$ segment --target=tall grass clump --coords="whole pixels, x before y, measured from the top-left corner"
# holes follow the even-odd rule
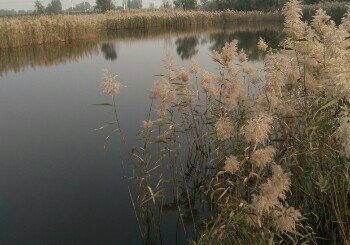
[[[100,33],[102,28],[100,16],[91,17],[86,15],[55,15],[51,16],[34,16],[12,17],[0,19],[0,48],[9,48],[33,45],[64,42],[70,42],[74,40],[96,38]]]
[[[157,27],[168,28],[180,28],[192,26],[193,27],[209,25],[217,23],[259,22],[274,21],[278,20],[282,16],[277,12],[262,12],[258,11],[250,12],[243,12],[229,11],[219,12],[197,11],[165,10],[145,10],[141,11],[114,11],[103,14],[79,15],[63,15],[41,16],[9,17],[0,19],[0,48],[9,48],[59,42],[71,42],[74,40],[87,39],[91,39],[106,35],[111,31],[124,29],[145,28]]]
[[[222,50],[213,54],[213,60],[219,69],[214,73],[203,70],[196,61],[192,61],[190,67],[177,67],[169,54],[165,60],[165,73],[159,77],[150,92],[151,106],[141,131],[142,147],[133,149],[131,153],[135,163],[133,175],[139,189],[136,200],[138,217],[141,222],[141,233],[144,239],[162,239],[160,228],[166,216],[166,210],[171,205],[178,213],[178,222],[186,236],[197,244],[229,244],[314,243],[349,244],[350,236],[350,76],[350,9],[338,27],[322,9],[318,9],[310,24],[302,20],[302,10],[298,0],[289,0],[283,10],[285,18],[284,31],[286,36],[279,50],[273,50],[262,38],[257,45],[265,55],[264,68],[260,71],[248,60],[244,50],[237,50],[237,40],[226,44]]]

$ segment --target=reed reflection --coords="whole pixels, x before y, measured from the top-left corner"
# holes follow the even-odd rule
[[[8,49],[0,49],[0,76],[5,75],[9,72],[16,72],[14,73],[22,72],[25,68],[30,67],[34,68],[36,67],[49,66],[53,66],[71,61],[77,61],[89,55],[98,53],[98,47],[96,42],[90,41],[83,41],[79,42],[73,43],[68,44],[64,43],[52,45],[38,45],[18,48]]]
[[[278,29],[274,30],[268,29],[253,32],[249,31],[243,31],[232,33],[228,32],[214,33],[209,35],[209,40],[207,41],[211,44],[210,47],[210,51],[217,51],[222,49],[226,42],[230,42],[235,39],[238,40],[238,48],[239,50],[243,49],[248,56],[249,60],[260,60],[263,54],[258,50],[257,44],[261,36],[268,44],[271,48],[277,48],[282,37],[280,33],[282,33]]]
[[[256,46],[259,37],[262,37],[273,47],[277,46],[280,39],[279,35],[281,28],[278,24],[274,23],[259,24],[244,26],[218,26],[191,28],[186,28],[181,30],[161,29],[157,28],[150,30],[131,30],[119,31],[102,37],[98,40],[83,41],[79,41],[71,43],[63,43],[52,45],[40,45],[9,49],[0,49],[0,76],[6,75],[9,72],[21,72],[28,67],[32,67],[53,66],[71,61],[77,61],[87,56],[101,52],[106,60],[115,61],[118,57],[118,52],[115,42],[124,43],[141,42],[151,40],[170,40],[176,37],[175,42],[177,53],[182,60],[192,59],[198,52],[198,47],[210,43],[210,50],[221,50],[225,42],[235,39],[239,40],[239,48],[245,49],[250,58],[254,60],[259,58]],[[159,52],[164,52],[160,49]]]

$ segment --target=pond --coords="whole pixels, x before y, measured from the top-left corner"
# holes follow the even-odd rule
[[[92,104],[105,102],[110,99],[101,93],[100,79],[102,69],[106,68],[117,75],[123,86],[117,102],[122,128],[128,140],[127,144],[130,150],[137,142],[137,133],[150,105],[148,92],[157,78],[153,75],[163,72],[163,60],[166,53],[171,53],[178,65],[187,66],[191,59],[196,59],[201,66],[208,70],[216,69],[211,61],[212,50],[220,50],[226,41],[234,39],[239,40],[239,49],[243,48],[255,65],[261,66],[263,57],[258,53],[256,45],[259,37],[263,37],[271,46],[276,47],[281,39],[281,26],[273,23],[217,27],[193,30],[139,30],[120,32],[95,41],[85,41],[69,44],[56,44],[8,50],[0,50],[0,145],[0,244],[139,244],[141,240],[127,189],[124,181],[118,152],[122,145],[112,127],[98,131],[94,129],[111,120],[112,116],[107,110],[96,107]],[[183,234],[177,234],[175,230],[177,217],[165,223],[162,237],[165,244],[183,243],[185,238]]]

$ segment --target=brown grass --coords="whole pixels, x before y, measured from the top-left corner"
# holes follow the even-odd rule
[[[250,12],[243,12],[229,11],[219,12],[197,11],[163,10],[141,11],[115,11],[104,14],[78,15],[33,16],[6,18],[0,19],[0,48],[10,48],[38,44],[65,42],[71,42],[74,40],[89,39],[93,39],[106,34],[110,31],[125,29],[160,27],[167,28],[183,28],[189,26],[193,27],[204,26],[220,23],[258,22],[275,21],[281,18],[280,12],[262,12],[258,11]]]

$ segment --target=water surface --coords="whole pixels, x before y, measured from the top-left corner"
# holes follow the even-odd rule
[[[113,128],[109,128],[102,131],[95,131],[102,123],[114,120],[107,110],[91,106],[95,103],[108,102],[109,98],[102,95],[99,81],[102,68],[106,68],[117,75],[124,86],[117,102],[122,127],[128,140],[128,149],[136,144],[137,134],[141,121],[146,116],[149,105],[148,92],[156,78],[154,75],[163,71],[163,59],[166,52],[172,53],[176,63],[186,66],[193,57],[203,68],[214,71],[217,67],[211,62],[211,51],[221,49],[225,42],[235,39],[239,39],[239,49],[243,48],[257,66],[261,66],[262,55],[257,51],[256,44],[260,36],[264,37],[272,46],[276,47],[281,37],[281,28],[274,24],[229,26],[194,30],[138,30],[118,33],[99,40],[82,41],[70,44],[57,44],[0,51],[0,244],[137,244],[141,242],[131,204],[122,174],[118,152],[122,148],[116,134],[106,141]],[[164,244],[175,244],[177,217],[166,221],[163,231]],[[183,243],[185,236],[178,234],[178,243]]]

